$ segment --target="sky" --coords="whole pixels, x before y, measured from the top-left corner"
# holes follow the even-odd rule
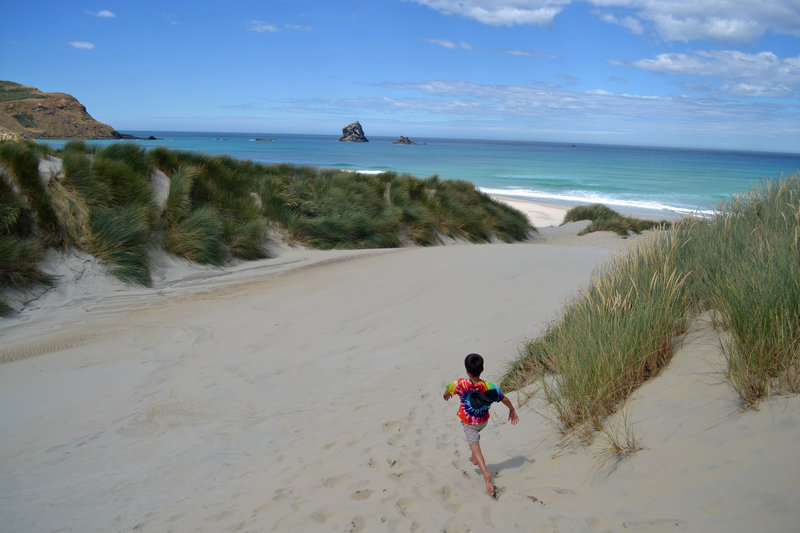
[[[408,136],[413,140],[439,137],[736,149],[800,152],[800,0],[358,0],[339,2],[318,0],[136,1],[0,1],[0,79],[75,96],[95,118],[121,131],[189,131],[338,134],[346,124],[359,120],[367,136]]]

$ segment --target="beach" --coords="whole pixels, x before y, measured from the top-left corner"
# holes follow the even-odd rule
[[[752,411],[741,411],[735,392],[725,380],[725,357],[707,316],[693,319],[686,334],[675,340],[677,352],[669,367],[656,379],[641,387],[609,423],[609,428],[629,426],[641,445],[639,452],[621,458],[609,453],[607,438],[600,432],[589,446],[561,434],[537,385],[509,394],[522,421],[512,428],[505,407],[497,405],[480,441],[499,497],[488,497],[479,470],[471,464],[454,403],[441,400],[445,384],[464,375],[463,356],[474,351],[486,357],[485,380],[498,381],[523,341],[540,333],[589,279],[592,270],[633,242],[605,232],[576,237],[578,226],[549,227],[559,207],[531,204],[529,216],[542,230],[528,242],[356,251],[317,251],[285,246],[268,259],[222,269],[186,267],[165,261],[152,289],[132,289],[99,276],[76,294],[43,296],[28,316],[2,326],[0,381],[0,508],[5,530],[33,532],[194,531],[797,531],[799,473],[792,444],[800,437],[800,398],[775,397]],[[77,263],[71,271],[75,287],[90,277]]]

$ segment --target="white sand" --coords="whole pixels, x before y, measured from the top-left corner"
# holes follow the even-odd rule
[[[244,264],[229,270],[198,270],[159,277],[156,290],[85,291],[58,308],[42,304],[40,311],[1,329],[0,358],[29,357],[0,365],[0,514],[3,532],[355,531],[797,531],[800,520],[800,467],[795,456],[800,436],[800,398],[775,398],[756,411],[742,413],[723,374],[724,362],[715,335],[697,323],[686,336],[683,348],[661,376],[635,393],[624,410],[643,449],[620,462],[604,462],[602,437],[592,447],[565,446],[547,418],[553,415],[538,395],[519,408],[521,424],[511,427],[501,404],[483,435],[483,449],[500,497],[489,499],[477,468],[470,464],[454,401],[441,400],[444,384],[463,375],[463,357],[474,350],[487,357],[486,379],[498,379],[522,340],[541,331],[610,251],[599,240],[572,240],[572,246],[535,243],[478,245],[362,252],[312,252],[286,249],[279,258]]]
[[[523,199],[501,196],[492,195],[493,199],[500,201],[512,207],[525,214],[531,223],[537,228],[542,228],[552,226],[557,226],[561,224],[569,208],[564,206],[553,204],[547,204]]]

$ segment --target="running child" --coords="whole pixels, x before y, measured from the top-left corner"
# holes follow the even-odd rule
[[[485,479],[487,491],[491,497],[495,495],[495,489],[492,483],[492,477],[487,469],[480,445],[480,432],[486,425],[490,416],[489,409],[492,403],[501,402],[509,408],[509,420],[513,426],[520,420],[510,400],[505,396],[495,384],[479,379],[485,363],[481,355],[472,353],[466,356],[464,365],[469,379],[461,378],[456,380],[447,385],[443,397],[446,401],[457,394],[460,399],[460,405],[457,416],[461,420],[468,444],[471,450],[471,462],[479,467]]]

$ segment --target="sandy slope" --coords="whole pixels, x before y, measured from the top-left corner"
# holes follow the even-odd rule
[[[556,230],[531,243],[454,246],[365,252],[288,252],[275,259],[243,265],[238,272],[211,271],[161,281],[157,289],[82,296],[0,330],[6,357],[41,354],[0,365],[0,516],[7,531],[666,531],[797,531],[800,472],[794,452],[800,433],[800,401],[778,397],[755,412],[741,413],[721,372],[724,363],[713,334],[698,324],[687,335],[685,346],[662,376],[636,393],[625,412],[644,449],[621,462],[603,462],[603,438],[590,448],[566,446],[545,418],[551,415],[538,396],[520,408],[521,425],[507,425],[502,405],[483,435],[483,448],[498,485],[499,500],[487,497],[479,472],[470,463],[453,402],[441,401],[443,385],[463,374],[463,355],[474,350],[487,357],[486,379],[497,379],[523,339],[538,333],[620,240],[597,234],[570,241]],[[560,246],[545,242],[558,236]]]

